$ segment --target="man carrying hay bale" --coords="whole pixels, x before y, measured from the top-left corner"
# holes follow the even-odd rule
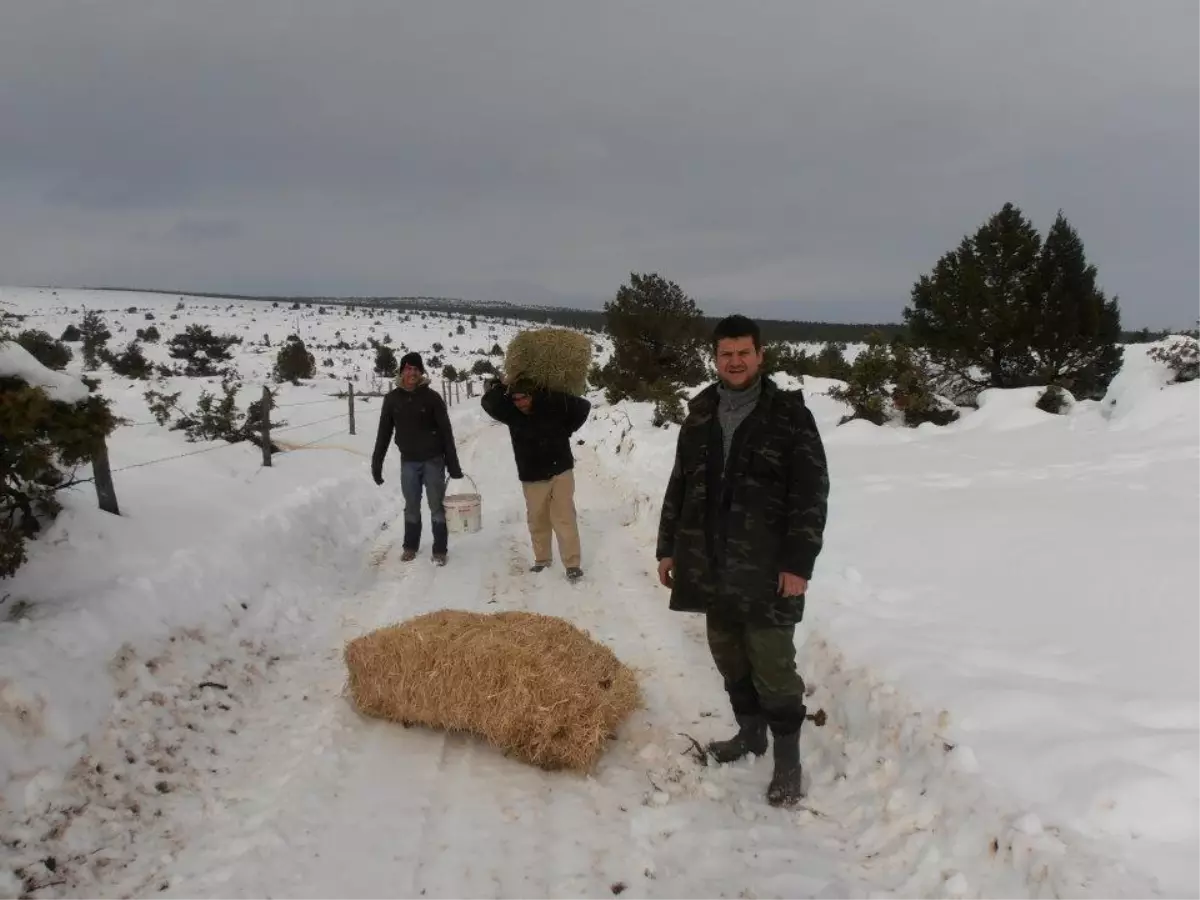
[[[574,497],[574,460],[570,443],[571,435],[584,424],[591,410],[590,402],[567,391],[586,383],[586,364],[590,357],[590,342],[582,363],[584,370],[581,383],[577,336],[587,342],[586,336],[560,329],[546,329],[541,332],[528,332],[513,340],[520,352],[510,350],[504,378],[489,388],[482,397],[482,408],[494,419],[508,426],[525,499],[534,560],[531,570],[538,573],[552,565],[551,537],[555,536],[568,579],[574,582],[582,577],[580,541]],[[569,336],[561,346],[545,339],[547,331]],[[541,344],[519,343],[524,336],[533,334],[542,340]],[[518,358],[523,368],[514,374],[514,360]],[[566,352],[555,353],[556,347]]]
[[[372,462],[372,473],[376,484],[383,485],[382,467],[392,436],[401,455],[401,489],[405,501],[404,520],[403,561],[412,561],[420,546],[422,528],[421,495],[424,489],[430,510],[433,538],[432,559],[438,565],[445,565],[448,549],[448,528],[443,504],[446,488],[446,478],[459,479],[463,477],[445,403],[440,395],[430,387],[420,355],[411,351],[401,358],[398,379],[399,385],[386,396],[382,406]]]
[[[769,729],[773,741],[774,771],[766,796],[773,806],[792,806],[802,797],[799,733],[806,716],[803,682],[796,668],[795,625],[802,620],[806,589],[823,542],[829,485],[823,442],[800,392],[783,392],[761,374],[763,355],[758,325],[739,314],[720,321],[712,336],[719,381],[694,397],[678,437],[676,459],[662,505],[657,546],[660,582],[671,590],[671,609],[706,614],[709,647],[728,694],[739,731],[730,740],[714,741],[705,748],[710,758],[722,763],[767,751]]]

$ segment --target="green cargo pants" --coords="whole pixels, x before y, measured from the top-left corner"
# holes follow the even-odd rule
[[[724,680],[735,717],[765,715],[776,730],[789,731],[801,726],[805,712],[803,701],[805,685],[797,669],[794,626],[753,626],[740,622],[722,620],[709,614],[707,618],[707,637],[711,653],[717,668]]]

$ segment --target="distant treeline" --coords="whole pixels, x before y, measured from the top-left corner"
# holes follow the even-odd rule
[[[307,306],[336,305],[415,312],[428,311],[556,325],[599,332],[604,330],[604,311],[598,310],[483,302],[441,297],[418,297],[253,295],[188,291],[184,292],[133,288],[104,287],[83,289],[158,294],[218,300],[235,300]],[[765,341],[862,343],[872,331],[879,331],[890,337],[904,331],[902,324],[857,324],[758,319]],[[721,316],[706,316],[706,321],[714,325]]]
[[[117,291],[182,296],[216,300],[235,300],[307,306],[336,305],[386,309],[415,312],[428,311],[504,319],[541,324],[546,323],[599,332],[604,331],[604,312],[599,310],[483,302],[444,297],[268,295],[254,295],[189,291],[167,291],[145,288],[97,287],[84,290]],[[905,325],[898,323],[880,323],[872,324],[816,322],[769,319],[758,319],[765,341],[862,343],[876,330],[888,338],[905,333]],[[1150,343],[1177,331],[1141,329],[1136,331],[1122,331],[1121,340],[1126,343]],[[705,320],[714,325],[721,316],[706,316]]]

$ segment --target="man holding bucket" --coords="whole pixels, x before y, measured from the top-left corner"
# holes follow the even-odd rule
[[[568,579],[574,582],[582,577],[580,541],[574,497],[574,461],[570,443],[570,436],[585,423],[591,409],[590,401],[566,393],[540,388],[531,381],[519,378],[507,387],[503,380],[495,382],[482,396],[482,407],[493,419],[508,426],[518,472],[525,496],[528,523],[534,555],[533,572],[541,572],[552,564],[551,536],[555,536]]]
[[[376,484],[383,485],[382,465],[392,438],[401,454],[401,489],[405,501],[404,522],[403,561],[413,560],[419,548],[422,530],[421,495],[424,489],[430,510],[433,539],[432,559],[438,566],[446,563],[448,547],[448,530],[444,507],[446,478],[459,479],[463,477],[445,403],[441,396],[429,386],[422,360],[417,352],[409,352],[400,361],[399,385],[384,398],[372,462],[372,473]]]

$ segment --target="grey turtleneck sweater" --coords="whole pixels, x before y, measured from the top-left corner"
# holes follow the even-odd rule
[[[727,468],[733,439],[736,430],[753,410],[761,395],[761,376],[745,389],[739,390],[728,389],[724,384],[718,384],[718,421],[722,431],[723,443],[723,468]]]

